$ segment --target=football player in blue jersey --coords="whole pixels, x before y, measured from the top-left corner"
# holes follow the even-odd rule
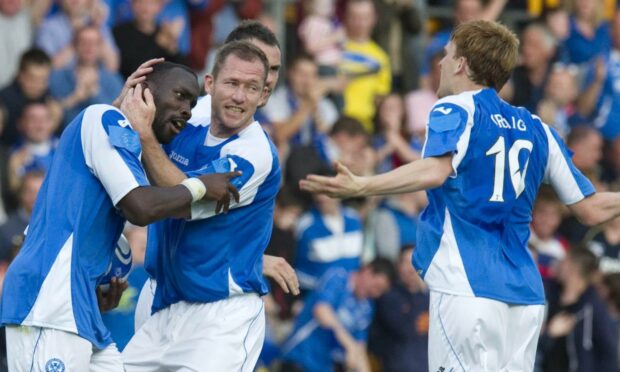
[[[226,43],[234,41],[247,41],[258,47],[266,55],[269,65],[269,69],[265,83],[268,91],[259,106],[260,107],[266,103],[277,84],[281,62],[281,55],[279,43],[272,31],[257,21],[247,20],[240,23],[227,37]],[[183,179],[184,174],[172,164],[168,163],[171,167],[161,166],[160,161],[172,158],[177,166],[187,169],[195,169],[200,167],[200,163],[190,165],[188,158],[167,149],[167,153],[160,152],[158,143],[145,143],[145,152],[151,155],[143,159],[158,165],[155,171],[159,172],[161,176],[167,175],[169,184],[174,184],[175,180]],[[294,270],[283,258],[269,255],[263,255],[263,274],[271,278],[287,293],[299,294],[299,283]],[[150,317],[153,298],[157,282],[151,277],[142,288],[136,309],[135,326],[136,331]],[[187,124],[194,126],[203,126],[211,122],[211,96],[208,94],[198,99],[196,106],[192,110],[192,115]],[[152,69],[153,65],[164,60],[162,59],[154,59],[146,62],[129,77],[124,87],[125,91],[141,82]],[[183,152],[193,154],[200,146],[193,148],[185,148]],[[155,250],[153,246],[147,252],[147,256],[153,255]],[[256,119],[261,122],[259,116],[255,115]],[[148,146],[153,145],[153,150]]]
[[[123,371],[121,357],[101,319],[96,294],[98,279],[107,269],[126,220],[139,226],[170,216],[191,217],[191,203],[207,198],[226,210],[232,196],[238,201],[238,193],[229,181],[240,173],[200,175],[170,187],[150,187],[140,161],[141,149],[138,133],[133,128],[137,124],[150,128],[160,143],[170,142],[184,127],[199,92],[196,75],[184,66],[164,62],[156,67],[143,84],[130,90],[123,100],[120,110],[110,105],[92,105],[79,114],[64,131],[49,170],[36,201],[24,244],[8,270],[4,283],[0,308],[0,322],[7,327],[8,362],[10,370],[65,371]]]
[[[401,193],[427,190],[429,204],[420,217],[417,235],[417,248],[411,261],[430,288],[429,370],[434,371],[532,371],[537,341],[543,318],[545,300],[541,277],[527,247],[532,209],[539,187],[543,182],[551,184],[562,201],[586,225],[598,224],[620,214],[620,193],[597,193],[588,179],[573,165],[569,151],[555,130],[524,109],[512,106],[500,99],[497,93],[509,78],[518,58],[518,38],[501,24],[485,21],[475,21],[459,25],[452,34],[441,63],[441,78],[438,94],[441,98],[432,109],[429,116],[423,158],[384,174],[360,178],[341,165],[337,165],[338,174],[334,177],[311,176],[300,182],[301,189],[341,197]]]
[[[262,296],[267,293],[267,285],[262,273],[262,257],[270,238],[276,194],[279,188],[281,173],[275,147],[254,117],[257,106],[265,99],[268,89],[265,83],[269,69],[267,57],[258,47],[246,41],[234,41],[225,44],[218,53],[212,73],[205,77],[205,85],[211,101],[211,118],[207,125],[188,126],[187,131],[161,150],[148,127],[138,128],[144,148],[144,162],[150,177],[158,184],[168,184],[171,177],[150,161],[151,154],[146,148],[159,152],[158,156],[168,161],[168,166],[183,177],[239,170],[243,174],[232,182],[240,191],[240,200],[232,204],[227,214],[214,215],[215,203],[206,202],[192,207],[192,218],[199,221],[167,220],[150,226],[145,268],[158,281],[152,308],[153,314],[136,333],[123,352],[126,371],[135,371],[179,369],[213,371],[252,371],[262,347],[265,323]],[[169,161],[163,150],[170,155]]]

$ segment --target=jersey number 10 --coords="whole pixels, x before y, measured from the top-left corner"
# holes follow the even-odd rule
[[[525,179],[529,163],[529,157],[533,148],[533,144],[530,140],[519,139],[513,143],[508,152],[508,165],[511,182],[515,192],[515,198],[518,198],[525,189]],[[506,146],[504,137],[500,136],[493,146],[484,154],[487,156],[495,156],[495,164],[494,185],[492,195],[488,201],[495,202],[504,202],[504,187],[506,160]],[[522,171],[519,162],[519,153],[524,149],[528,151],[528,156]]]

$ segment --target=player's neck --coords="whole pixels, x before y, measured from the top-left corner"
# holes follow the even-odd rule
[[[247,127],[253,123],[253,119],[248,120],[248,122],[237,128],[229,128],[220,123],[215,117],[213,117],[211,123],[209,130],[210,134],[215,137],[224,139],[229,138],[241,132],[247,128]]]
[[[453,85],[453,95],[456,95],[464,92],[473,91],[484,89],[489,87],[487,87],[476,83],[472,81],[467,78],[463,78],[463,79],[456,80]]]

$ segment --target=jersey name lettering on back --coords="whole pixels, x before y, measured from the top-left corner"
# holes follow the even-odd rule
[[[509,121],[504,117],[500,114],[491,114],[490,117],[494,124],[500,128],[509,129],[516,129],[520,131],[526,131],[527,128],[523,120],[519,118],[511,117],[511,121]]]

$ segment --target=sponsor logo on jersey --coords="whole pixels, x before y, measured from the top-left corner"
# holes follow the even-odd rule
[[[434,109],[433,112],[437,111],[445,115],[447,115],[451,113],[452,112],[452,108],[440,107],[438,107]]]
[[[170,158],[171,159],[176,162],[185,166],[187,166],[189,162],[189,159],[185,158],[185,157],[173,151],[172,151],[169,156]]]

